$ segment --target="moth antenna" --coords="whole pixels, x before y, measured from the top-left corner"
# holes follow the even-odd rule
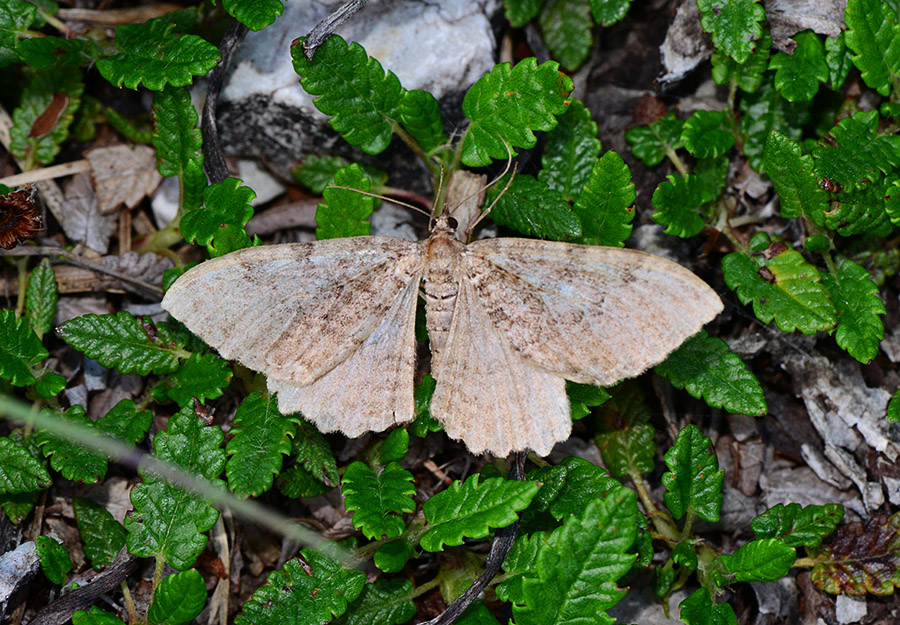
[[[370,197],[385,201],[391,202],[405,207],[425,215],[430,218],[432,216],[431,213],[417,206],[398,199],[382,195],[364,191],[350,187],[337,185],[329,185],[325,188],[334,189],[338,189],[351,191]]]
[[[433,219],[436,215],[435,214],[436,207],[440,204],[444,187],[445,167],[441,163],[438,184],[435,194],[435,200],[432,205],[432,213],[428,216]]]
[[[504,187],[487,209],[482,212],[480,216],[469,225],[466,232],[466,240],[470,239],[471,235],[475,228],[491,211],[510,186],[515,177],[517,170],[517,164],[513,166],[512,157],[512,151],[508,143],[501,137],[500,137],[508,151],[508,158],[506,167],[502,173],[484,187],[484,191],[496,184],[509,172],[512,166],[512,174]]]

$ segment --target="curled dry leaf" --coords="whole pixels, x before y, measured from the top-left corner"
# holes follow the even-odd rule
[[[85,157],[90,163],[93,170],[93,176],[100,212],[106,214],[123,204],[130,209],[137,205],[143,198],[158,187],[163,177],[157,172],[155,151],[149,146],[120,144],[91,150],[85,153]]]
[[[100,210],[97,197],[92,187],[90,176],[86,173],[75,175],[66,188],[66,198],[62,207],[65,217],[62,221],[63,228],[67,236],[74,241],[84,242],[90,249],[103,253],[107,251],[110,239],[116,228],[116,215],[103,215]]]
[[[133,251],[118,255],[106,256],[100,259],[99,263],[116,272],[154,286],[160,287],[162,283],[162,277],[165,271],[173,267],[174,263],[171,259],[158,256],[154,254],[139,254]],[[118,278],[112,275],[101,276],[101,286],[108,288],[117,288],[140,294],[145,294],[141,289],[136,288],[134,284]]]
[[[0,197],[0,248],[11,249],[32,236],[42,229],[41,217],[35,201],[35,191],[31,186],[27,185],[21,189]]]

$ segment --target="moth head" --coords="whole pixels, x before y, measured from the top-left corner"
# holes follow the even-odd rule
[[[444,232],[453,234],[456,232],[459,225],[457,219],[448,215],[442,215],[440,216],[431,218],[429,229],[433,233],[444,233]]]

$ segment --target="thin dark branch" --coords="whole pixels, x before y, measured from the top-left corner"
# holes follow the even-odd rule
[[[307,34],[303,44],[303,50],[308,60],[312,60],[318,47],[338,28],[349,20],[367,4],[368,0],[349,0],[336,10],[318,24]]]
[[[512,548],[518,532],[519,523],[517,520],[514,524],[500,529],[496,533],[485,566],[485,570],[473,584],[439,616],[421,625],[449,625],[462,615],[479,596],[498,573],[502,564],[508,555]],[[526,452],[515,452],[509,478],[515,480],[522,480],[524,476],[524,463],[526,456]]]
[[[204,166],[206,172],[212,183],[220,182],[229,176],[216,124],[216,110],[218,97],[228,68],[239,45],[248,32],[248,28],[242,23],[234,21],[229,27],[224,35],[219,47],[221,62],[209,73],[206,98],[203,109],[201,126],[203,138]]]

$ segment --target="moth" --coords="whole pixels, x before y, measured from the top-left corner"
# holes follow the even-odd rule
[[[286,414],[300,412],[325,432],[338,430],[351,437],[410,421],[415,415],[413,390],[416,362],[415,320],[417,300],[423,295],[436,388],[429,409],[451,438],[461,439],[472,453],[490,452],[498,456],[529,448],[543,456],[570,434],[571,420],[565,380],[605,386],[635,375],[658,363],[721,311],[722,303],[714,291],[690,271],[673,262],[635,250],[516,238],[485,239],[466,244],[456,238],[456,219],[446,215],[432,220],[431,236],[419,242],[379,235],[246,248],[205,262],[183,274],[167,292],[161,306],[226,358],[266,374],[269,392],[277,393],[279,410]]]

